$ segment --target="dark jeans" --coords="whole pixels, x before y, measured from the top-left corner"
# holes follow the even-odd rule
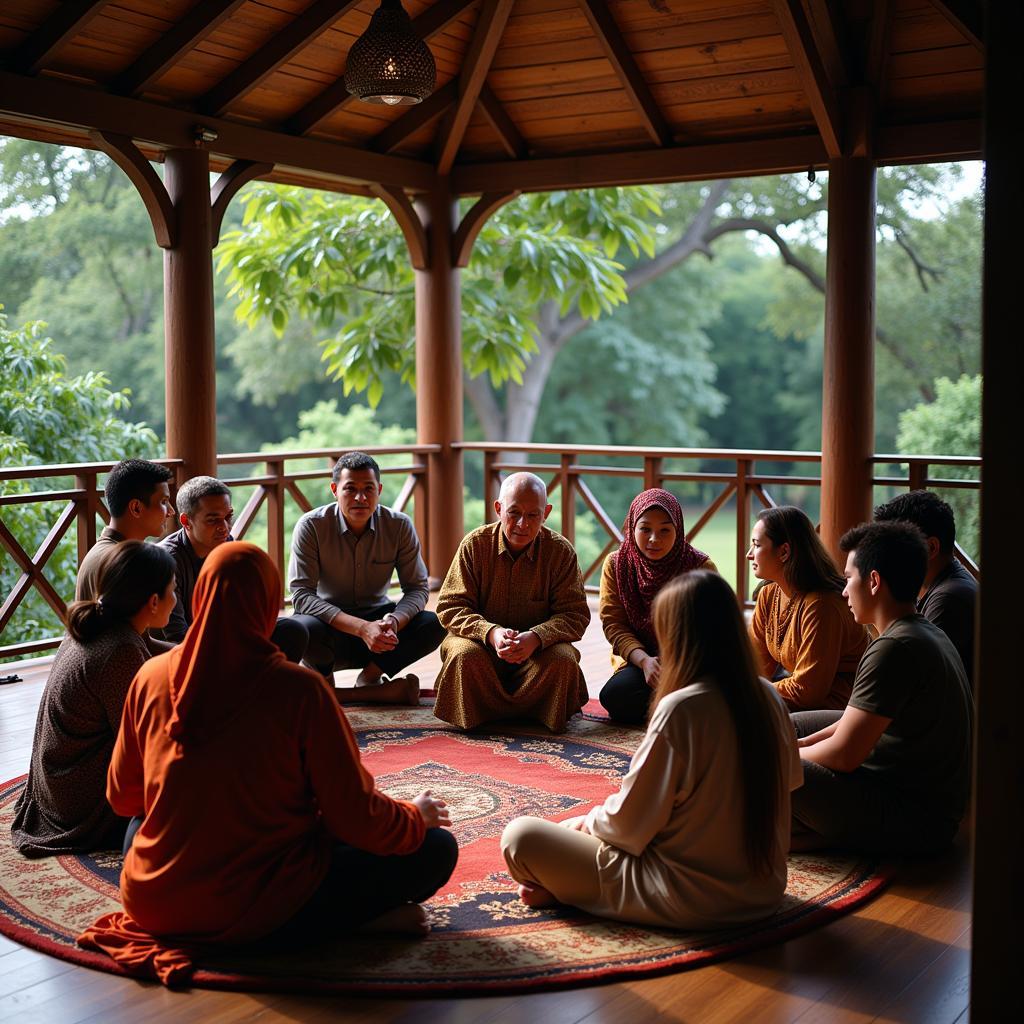
[[[385,675],[396,676],[406,667],[438,648],[446,633],[433,612],[422,611],[415,616],[398,632],[398,645],[393,650],[380,653],[371,652],[361,638],[340,632],[319,619],[305,615],[296,615],[291,618],[300,622],[308,632],[308,644],[304,658],[307,663],[327,678],[331,677],[336,668],[362,668],[372,662],[378,666]],[[396,608],[394,602],[370,610],[348,611],[350,615],[369,621],[375,621]]]
[[[849,773],[840,773],[811,762],[803,761],[804,784],[791,795],[794,839],[804,848],[839,848],[914,855],[936,853],[948,847],[957,832],[958,823],[943,809],[930,806],[916,794],[905,793],[889,785],[874,772],[861,767]],[[796,712],[791,715],[798,738],[808,736],[836,722],[843,714],[840,710]]]
[[[606,682],[599,695],[600,702],[614,720],[628,724],[643,725],[647,722],[649,705],[653,690],[647,683],[642,669],[633,665],[627,665],[620,669]]]
[[[283,616],[278,618],[274,629],[271,635],[271,639],[285,655],[288,661],[297,664],[304,658],[309,641],[309,632],[301,616]]]
[[[454,870],[458,857],[458,845],[451,832],[443,828],[429,828],[419,849],[408,855],[376,855],[342,843],[335,847],[328,873],[316,892],[298,913],[270,937],[273,942],[303,942],[355,927],[403,904],[420,903],[428,899],[446,883]]]
[[[122,851],[123,856],[125,856],[132,844],[135,835],[145,819],[141,816],[136,816],[128,820],[123,842]]]

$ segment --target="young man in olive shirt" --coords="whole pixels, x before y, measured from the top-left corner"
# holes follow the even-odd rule
[[[950,844],[966,809],[969,787],[972,703],[961,659],[944,632],[917,612],[916,599],[927,567],[927,546],[919,529],[906,522],[884,522],[857,527],[843,536],[839,545],[847,555],[845,596],[858,623],[873,625],[879,634],[861,658],[848,707],[842,712],[802,712],[793,715],[804,768],[804,786],[793,794],[793,849],[838,847],[913,854],[938,852]]]

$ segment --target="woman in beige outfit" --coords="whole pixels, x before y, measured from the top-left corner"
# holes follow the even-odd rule
[[[715,927],[764,917],[778,909],[786,889],[790,822],[790,792],[803,782],[793,726],[782,702],[770,685],[756,676],[739,606],[729,585],[715,573],[696,569],[666,586],[654,604],[654,622],[661,658],[661,674],[647,731],[619,791],[585,816],[558,823],[525,816],[508,824],[501,844],[510,873],[520,884],[520,896],[530,907],[566,902],[597,915],[648,925],[690,929]]]

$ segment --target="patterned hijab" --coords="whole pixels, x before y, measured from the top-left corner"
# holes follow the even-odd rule
[[[182,743],[207,741],[224,730],[237,715],[248,706],[261,678],[287,663],[285,657],[270,639],[279,609],[280,577],[269,557],[254,545],[242,542],[226,542],[217,546],[205,560],[193,593],[193,621],[182,642],[169,655],[170,695],[174,711],[166,728],[169,737]]]
[[[709,558],[705,553],[693,547],[685,538],[682,508],[675,496],[661,488],[651,488],[640,493],[632,502],[623,526],[623,539],[616,557],[615,568],[618,592],[633,631],[650,654],[657,650],[651,616],[652,605],[655,597],[669,581],[679,575],[702,565]],[[675,542],[671,551],[659,560],[651,560],[638,549],[634,537],[635,525],[645,512],[657,506],[669,516],[676,530]]]

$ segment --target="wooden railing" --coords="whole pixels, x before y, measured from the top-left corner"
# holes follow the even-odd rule
[[[561,494],[561,521],[555,528],[575,544],[578,498],[595,518],[606,541],[599,554],[581,569],[587,581],[597,572],[606,556],[623,540],[618,519],[609,515],[585,478],[614,476],[634,479],[636,491],[678,483],[699,484],[715,493],[687,527],[687,540],[693,540],[730,501],[734,501],[735,529],[734,559],[736,588],[747,604],[750,584],[747,555],[753,498],[764,508],[776,506],[771,487],[820,487],[820,453],[789,451],[625,447],[616,446],[465,442],[455,445],[463,451],[483,453],[484,517],[489,522],[495,519],[493,507],[503,474],[520,470],[534,471],[548,482],[549,494]],[[937,487],[979,490],[979,479],[950,479],[931,474],[934,466],[981,467],[980,457],[880,455],[874,457],[875,466],[906,465],[906,476],[874,475],[874,485],[911,489]],[[758,472],[758,463],[787,463],[801,467],[817,467],[814,475]],[[979,567],[959,545],[956,554],[976,577]],[[610,458],[630,460],[634,465],[608,465]],[[705,469],[707,464],[726,463],[727,468]],[[598,586],[588,583],[588,591],[595,592]],[[678,464],[692,464],[694,468],[679,468]]]
[[[745,557],[754,499],[763,507],[775,506],[777,488],[820,488],[820,454],[809,452],[461,442],[453,446],[464,453],[482,453],[485,521],[491,521],[502,474],[526,468],[543,476],[561,504],[561,521],[554,524],[570,541],[576,542],[578,503],[594,518],[604,542],[599,554],[582,568],[589,580],[621,539],[619,519],[610,515],[591,487],[592,477],[617,477],[633,480],[632,490],[676,484],[698,484],[701,507],[695,518],[689,497],[687,538],[696,539],[718,513],[730,515],[735,524],[734,564],[737,592],[747,599],[750,581]],[[34,588],[61,622],[66,616],[66,600],[45,574],[46,565],[72,526],[76,527],[78,561],[95,542],[98,520],[109,521],[99,482],[113,462],[0,468],[0,492],[16,481],[31,482],[32,491],[0,495],[0,557],[11,557],[22,573],[0,607],[0,636],[29,592]],[[347,448],[220,455],[224,482],[233,488],[254,488],[236,517],[232,535],[245,538],[262,510],[266,510],[266,549],[284,577],[287,568],[286,503],[291,499],[300,513],[326,501],[330,467]],[[875,485],[897,488],[947,488],[979,490],[980,480],[941,477],[942,467],[981,467],[980,457],[876,455],[875,467],[900,466],[899,473],[874,476]],[[408,454],[409,464],[382,467],[382,474],[405,477],[395,497],[386,496],[387,505],[402,511],[416,494],[415,518],[425,555],[430,543],[425,512],[429,484],[428,455],[441,451],[438,444],[363,448],[373,455]],[[62,505],[44,539],[32,555],[20,544],[4,516],[17,507],[54,502]],[[0,657],[22,657],[58,646],[59,635],[0,646]],[[299,484],[321,480],[325,492],[316,503],[310,501]],[[786,464],[801,471],[791,474],[763,471],[766,464]],[[233,467],[260,466],[264,471],[242,476],[230,476]],[[289,462],[323,460],[319,468],[289,469]],[[957,555],[976,576],[979,568],[961,548]],[[35,490],[46,479],[58,484],[53,490]],[[157,460],[167,466],[179,465],[179,460]]]

